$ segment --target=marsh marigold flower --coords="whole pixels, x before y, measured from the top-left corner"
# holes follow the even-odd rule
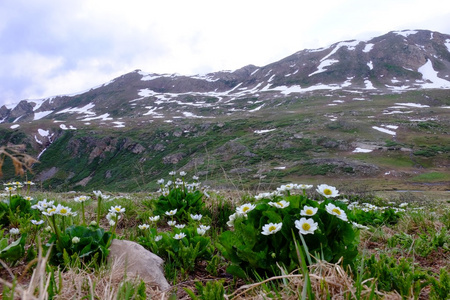
[[[336,216],[340,219],[344,221],[348,221],[346,213],[340,208],[331,203],[330,203],[325,206],[326,211],[330,214]]]
[[[275,233],[281,230],[282,226],[282,223],[268,223],[262,227],[262,231],[261,234],[266,235],[270,235]]]
[[[246,203],[236,208],[236,213],[239,215],[245,215],[256,207],[255,205],[248,203]]]
[[[300,211],[300,215],[303,216],[312,216],[316,214],[318,210],[318,208],[309,206],[304,206],[302,210]]]
[[[339,196],[339,192],[335,187],[324,184],[318,185],[316,191],[320,194],[328,198],[333,198]]]
[[[319,224],[312,219],[301,218],[300,220],[296,220],[294,223],[296,228],[299,229],[299,233],[303,235],[310,234],[314,234],[314,231],[317,230]]]
[[[290,204],[291,203],[284,200],[280,200],[282,201],[274,202],[269,202],[268,204],[275,207],[280,208],[284,208],[289,206]]]

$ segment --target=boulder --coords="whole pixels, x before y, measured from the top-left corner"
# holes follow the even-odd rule
[[[167,290],[170,286],[165,277],[162,266],[164,262],[160,257],[147,250],[143,246],[131,241],[114,239],[110,247],[110,251],[108,257],[108,262],[113,263],[115,271],[122,270],[125,275],[125,271],[127,278],[134,278],[138,277],[148,284],[156,286],[162,291]]]

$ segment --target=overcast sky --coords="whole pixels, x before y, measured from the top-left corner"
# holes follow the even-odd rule
[[[206,0],[69,0],[0,0],[0,105],[7,103],[16,103],[24,99],[35,99],[84,91],[136,69],[158,73],[202,74],[222,70],[234,70],[249,64],[263,66],[279,60],[300,50],[323,47],[339,41],[353,39],[366,39],[395,30],[412,29],[425,29],[450,34],[450,0],[316,0],[312,1],[294,0],[228,0],[224,1]]]

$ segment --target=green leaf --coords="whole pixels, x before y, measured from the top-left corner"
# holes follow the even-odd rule
[[[16,261],[23,257],[25,253],[24,245],[25,243],[25,234],[18,239],[0,251],[0,259],[3,259],[11,261]]]
[[[237,277],[246,279],[249,276],[247,276],[245,271],[239,266],[234,264],[231,265],[226,268],[227,273],[228,273],[232,275]]]

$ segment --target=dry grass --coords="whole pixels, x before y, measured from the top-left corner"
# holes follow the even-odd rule
[[[10,158],[12,160],[16,175],[24,175],[26,170],[32,173],[31,166],[39,161],[29,155],[24,153],[25,145],[15,145],[9,144],[6,146],[0,146],[0,176],[3,176],[2,169],[4,162],[6,158]]]
[[[371,285],[373,280],[369,279],[361,283],[361,291],[359,296],[357,295],[356,284],[349,274],[346,273],[339,262],[335,264],[329,263],[325,261],[319,261],[309,267],[309,277],[311,290],[316,299],[365,299],[369,297],[372,292]],[[302,299],[302,292],[306,282],[304,274],[298,274],[298,269],[290,274],[282,276],[275,276],[257,283],[243,286],[228,296],[232,300],[247,299],[257,300],[271,298],[262,286],[272,281],[283,281],[282,290],[278,293],[280,298],[287,300]],[[372,291],[379,297],[383,297],[383,299],[402,299],[398,293],[383,293],[376,290]]]

